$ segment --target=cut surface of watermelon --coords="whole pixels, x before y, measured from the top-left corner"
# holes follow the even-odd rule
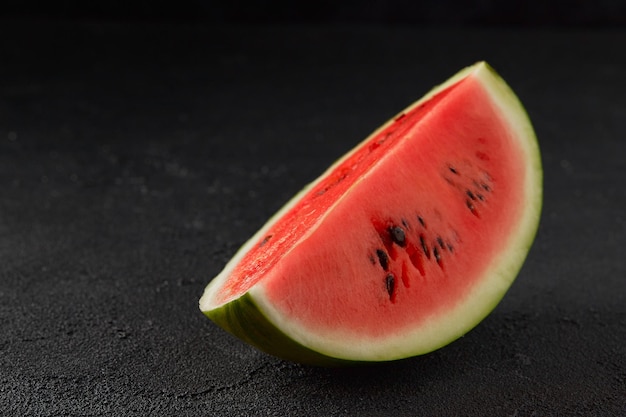
[[[265,352],[284,358],[305,363],[322,364],[394,360],[427,353],[455,340],[475,326],[494,308],[516,277],[532,243],[539,221],[542,197],[542,169],[535,135],[524,109],[510,88],[487,64],[481,62],[463,70],[387,122],[292,199],[247,242],[206,289],[200,301],[200,310],[220,326]]]

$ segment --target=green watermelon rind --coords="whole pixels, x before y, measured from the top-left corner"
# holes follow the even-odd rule
[[[535,134],[525,109],[515,94],[501,77],[486,63],[480,62],[462,70],[443,84],[436,87],[419,100],[408,107],[405,112],[426,101],[441,91],[472,73],[482,79],[482,85],[520,139],[522,151],[526,152],[525,160],[529,165],[525,194],[527,198],[524,214],[518,225],[517,232],[510,235],[511,243],[486,272],[488,276],[458,308],[453,309],[445,320],[437,321],[423,332],[419,331],[426,335],[425,341],[408,338],[404,345],[396,340],[381,350],[371,353],[342,352],[342,346],[328,344],[309,338],[308,334],[275,310],[265,297],[262,286],[257,285],[240,297],[228,301],[222,305],[212,305],[211,300],[217,290],[225,282],[230,271],[245,254],[283,214],[296,204],[308,190],[351,155],[352,151],[342,157],[312,184],[306,187],[280,210],[246,243],[218,276],[208,286],[200,302],[200,307],[204,314],[227,331],[265,352],[284,359],[315,365],[332,366],[366,362],[394,360],[424,354],[443,347],[462,336],[481,322],[499,303],[519,272],[536,235],[542,204],[542,176],[541,159]],[[365,142],[393,122],[393,118],[366,138]]]
[[[208,318],[217,323],[225,330],[260,350],[277,357],[287,360],[312,365],[329,367],[351,365],[361,363],[357,361],[344,360],[325,355],[308,348],[297,342],[288,336],[279,329],[261,312],[250,293],[245,294],[219,308],[203,312]]]

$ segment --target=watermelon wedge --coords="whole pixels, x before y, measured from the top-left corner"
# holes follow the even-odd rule
[[[200,300],[200,310],[222,328],[265,352],[292,361],[320,365],[394,360],[427,353],[450,343],[477,325],[499,302],[518,274],[536,234],[542,202],[542,170],[538,145],[530,121],[513,91],[486,63],[480,62],[459,72],[379,128],[290,201],[259,230],[209,284]]]

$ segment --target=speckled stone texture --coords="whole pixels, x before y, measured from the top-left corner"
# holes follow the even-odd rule
[[[626,30],[475,29],[357,26],[218,27],[149,23],[2,21],[0,29],[0,416],[120,415],[201,416],[624,416],[626,409]],[[435,353],[403,361],[361,368],[327,369],[302,366],[271,358],[234,339],[201,315],[196,304],[205,286],[236,250],[289,197],[389,117],[465,65],[486,58],[516,90],[529,111],[539,136],[545,170],[545,205],[538,237],[520,276],[498,308],[470,334]]]

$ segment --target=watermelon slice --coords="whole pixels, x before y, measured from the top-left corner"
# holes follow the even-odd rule
[[[266,352],[293,361],[322,365],[394,360],[427,353],[450,343],[473,328],[498,304],[518,273],[536,234],[542,202],[542,172],[539,150],[530,121],[518,99],[502,79],[484,61],[464,69],[382,126],[291,200],[248,241],[206,289],[200,301],[200,310],[224,329]]]

